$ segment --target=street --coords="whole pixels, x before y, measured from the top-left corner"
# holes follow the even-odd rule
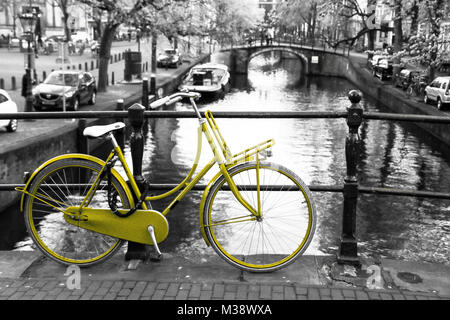
[[[0,77],[4,82],[4,89],[7,90],[11,97],[17,104],[20,112],[24,110],[25,102],[25,98],[21,96],[21,80],[24,73],[24,68],[25,54],[20,52],[19,48],[13,48],[9,50],[6,48],[0,48]],[[53,70],[61,68],[65,69],[69,66],[78,70],[80,63],[83,71],[85,67],[85,63],[87,63],[89,71],[92,75],[98,79],[98,68],[96,68],[96,60],[92,55],[90,49],[86,49],[82,56],[76,55],[70,56],[70,63],[62,65],[56,64],[57,52],[50,55],[41,55],[35,60],[37,77],[39,82],[43,81],[43,71],[48,75]],[[140,44],[140,49],[142,53],[142,64],[144,68],[147,62],[148,70],[143,71],[143,76],[150,77],[151,65],[151,40],[143,39]],[[109,65],[108,72],[109,84],[111,84],[114,72],[114,83],[122,81],[124,77],[124,60],[122,59]],[[134,41],[119,41],[112,44],[111,55],[114,60],[114,56],[127,50],[138,51],[138,44]],[[159,37],[157,44],[157,51],[168,46],[168,40],[163,37]],[[165,69],[157,69],[157,74],[163,77],[170,73]],[[12,77],[16,78],[16,89],[12,91]],[[91,71],[91,65],[95,67]]]

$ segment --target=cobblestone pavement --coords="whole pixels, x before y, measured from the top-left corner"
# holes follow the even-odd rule
[[[268,284],[230,283],[225,282],[207,283],[174,282],[164,281],[160,282],[148,281],[117,281],[107,280],[81,281],[80,288],[69,289],[65,281],[32,279],[22,280],[10,279],[0,279],[0,300],[449,300],[449,297],[440,297],[435,294],[411,292],[396,290],[375,290],[348,288],[341,288],[314,286],[307,286],[295,284]]]

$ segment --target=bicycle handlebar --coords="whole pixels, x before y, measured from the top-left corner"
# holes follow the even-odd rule
[[[167,96],[150,103],[150,108],[153,109],[160,107],[164,105],[168,106],[183,99],[184,98],[189,98],[190,102],[200,120],[201,116],[196,105],[194,100],[196,100],[201,97],[201,94],[197,92],[192,92],[180,91],[182,92],[177,92],[169,96]]]

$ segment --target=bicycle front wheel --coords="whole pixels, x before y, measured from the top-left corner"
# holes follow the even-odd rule
[[[25,221],[27,229],[34,243],[44,254],[52,259],[64,264],[76,264],[80,266],[87,266],[103,260],[113,255],[125,241],[87,230],[66,222],[62,211],[68,207],[80,206],[89,190],[101,171],[102,165],[90,160],[75,158],[69,158],[56,161],[43,168],[34,178],[28,190],[34,196],[28,196],[25,203]],[[90,201],[86,206],[98,208],[107,207],[107,184],[104,179],[99,184]],[[117,208],[130,208],[130,201],[122,185],[116,178],[112,177],[112,185],[117,194]],[[44,199],[47,203],[43,202],[36,198]]]
[[[248,162],[229,169],[229,173],[244,199],[255,208],[258,208],[258,198],[260,203],[261,217],[256,218],[235,198],[226,183],[225,179],[222,175],[212,186],[205,200],[205,208],[203,217],[205,233],[214,250],[229,263],[236,267],[246,271],[255,272],[271,272],[286,266],[291,263],[306,250],[314,234],[316,217],[315,209],[309,190],[302,180],[290,170],[280,165],[269,163],[260,163],[259,168],[260,193],[258,197],[257,184],[257,167],[255,162]]]

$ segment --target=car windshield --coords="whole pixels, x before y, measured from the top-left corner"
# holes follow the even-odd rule
[[[48,78],[43,82],[46,84],[58,85],[73,86],[77,86],[78,84],[78,74],[69,74],[57,73],[53,73],[48,76]]]
[[[165,50],[165,53],[168,55],[172,55],[176,54],[176,51],[174,50]]]

